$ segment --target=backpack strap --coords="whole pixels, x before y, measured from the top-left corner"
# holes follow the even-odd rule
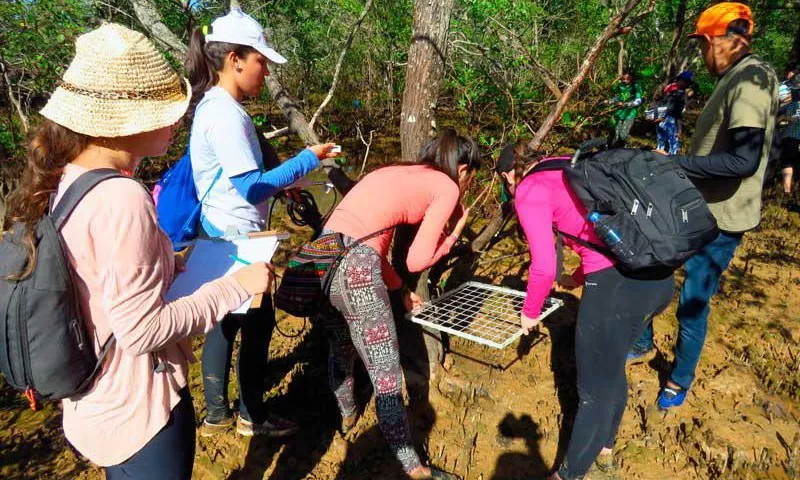
[[[55,202],[55,192],[51,194],[50,201],[50,216],[54,223],[56,230],[59,231],[82,199],[90,191],[101,182],[113,178],[127,178],[119,170],[108,168],[90,170],[80,175],[67,189],[60,200],[57,205],[53,206]]]
[[[560,170],[562,171],[570,168],[571,164],[569,157],[557,157],[553,159],[541,161],[531,169],[524,174],[520,182],[532,174],[544,171],[555,171]]]

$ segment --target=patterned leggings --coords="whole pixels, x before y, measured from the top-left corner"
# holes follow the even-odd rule
[[[403,379],[399,356],[399,347],[394,320],[387,291],[382,279],[381,258],[376,251],[366,245],[356,245],[344,258],[333,275],[330,296],[330,304],[317,319],[326,329],[329,340],[329,382],[336,397],[339,408],[343,416],[354,415],[356,410],[353,388],[354,361],[357,355],[365,365],[373,386],[376,397],[376,409],[379,426],[392,451],[407,473],[422,464],[412,444],[407,415],[401,392]],[[345,245],[353,241],[345,236]]]

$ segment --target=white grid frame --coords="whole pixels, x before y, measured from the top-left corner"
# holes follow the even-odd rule
[[[476,282],[467,282],[435,299],[426,303],[421,310],[409,314],[409,318],[416,323],[494,348],[503,349],[519,338],[522,334],[519,318],[526,293],[508,288]],[[564,304],[561,300],[547,296],[540,318],[545,318]]]

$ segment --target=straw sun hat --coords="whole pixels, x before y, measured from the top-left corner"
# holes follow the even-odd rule
[[[93,137],[121,137],[154,130],[174,124],[183,116],[189,104],[191,88],[188,81],[179,77],[169,65],[163,56],[144,35],[117,24],[109,23],[80,36],[76,43],[76,55],[63,77],[63,82],[55,91],[41,113],[45,117],[73,131]]]

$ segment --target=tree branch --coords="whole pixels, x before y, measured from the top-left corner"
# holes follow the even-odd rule
[[[337,85],[344,58],[349,50],[354,38],[355,34],[360,27],[368,12],[372,5],[373,0],[367,0],[359,17],[351,29],[340,54],[335,68],[331,86],[324,100],[319,106],[309,122],[309,127],[313,127],[321,111],[325,108],[332,98]]]
[[[143,26],[159,44],[168,49],[182,61],[188,51],[187,47],[163,22],[161,16],[156,7],[151,0],[130,0],[137,18]]]

